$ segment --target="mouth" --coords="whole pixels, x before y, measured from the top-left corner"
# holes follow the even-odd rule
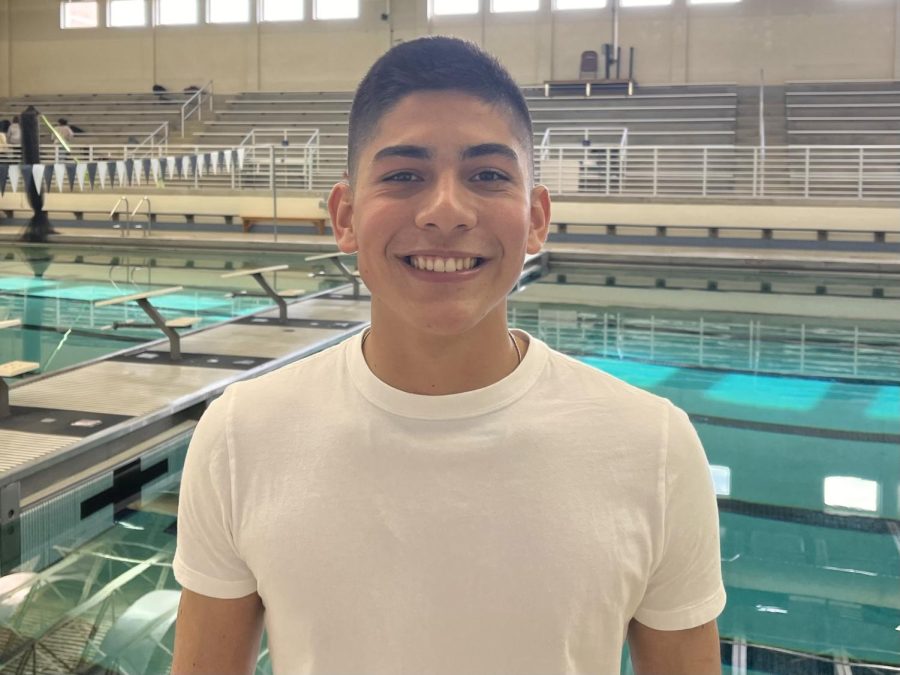
[[[481,266],[486,262],[485,258],[475,256],[459,257],[448,257],[413,255],[401,257],[401,259],[406,265],[417,270],[438,273],[454,273],[470,271]]]

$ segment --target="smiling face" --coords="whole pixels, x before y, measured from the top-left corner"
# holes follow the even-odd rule
[[[477,98],[456,91],[419,92],[405,97],[381,119],[374,133],[361,148],[352,181],[336,185],[328,202],[339,248],[345,252],[357,252],[360,275],[372,294],[372,322],[377,330],[411,330],[443,335],[459,334],[486,325],[506,325],[506,297],[521,272],[525,252],[537,253],[546,237],[549,218],[549,198],[543,186],[532,187],[529,171],[530,159],[509,113]]]

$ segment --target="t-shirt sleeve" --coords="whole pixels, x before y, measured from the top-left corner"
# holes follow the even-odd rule
[[[645,594],[634,617],[644,625],[657,630],[681,630],[698,626],[715,619],[724,608],[726,596],[722,578],[717,503],[707,460],[700,441],[686,414],[670,403],[666,457],[662,549],[656,560]]]
[[[183,587],[200,594],[223,599],[244,597],[258,590],[256,580],[237,550],[233,525],[233,484],[230,457],[228,426],[232,399],[235,387],[231,387],[209,407],[197,425],[188,449],[182,476],[178,508],[177,543],[173,564],[175,578]]]

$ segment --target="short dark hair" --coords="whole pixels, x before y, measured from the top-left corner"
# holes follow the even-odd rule
[[[530,169],[533,154],[532,121],[524,96],[510,74],[497,59],[474,44],[457,38],[442,36],[428,36],[401,43],[390,49],[375,62],[357,88],[350,111],[348,142],[348,172],[353,176],[361,147],[370,139],[382,118],[407,95],[420,92],[459,91],[506,110],[519,128],[519,136],[528,153],[527,161]]]

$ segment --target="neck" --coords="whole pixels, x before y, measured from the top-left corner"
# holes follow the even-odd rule
[[[507,376],[517,367],[527,348],[526,340],[509,332],[504,314],[501,321],[487,320],[463,334],[444,335],[410,330],[406,325],[403,330],[392,330],[377,321],[373,311],[372,327],[364,338],[364,356],[370,369],[382,381],[397,389],[411,393],[429,395],[446,395],[475,390],[491,385]]]

